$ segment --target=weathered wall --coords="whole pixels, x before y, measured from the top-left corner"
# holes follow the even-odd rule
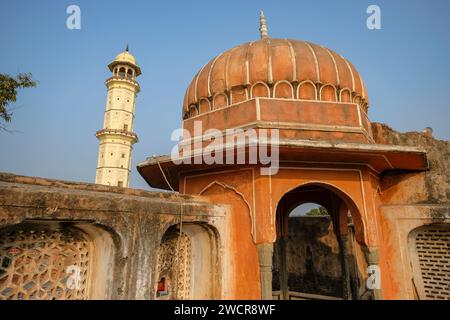
[[[406,133],[399,133],[384,124],[373,123],[372,128],[375,141],[380,144],[391,144],[421,147],[426,150],[429,163],[429,170],[425,172],[386,172],[381,175],[379,183],[380,215],[379,220],[382,239],[380,249],[381,266],[383,271],[382,278],[383,298],[388,299],[414,299],[416,290],[413,283],[414,275],[411,268],[411,259],[408,247],[408,236],[412,230],[420,226],[433,223],[450,223],[450,145],[448,141],[437,140],[429,133],[410,132]]]
[[[158,246],[165,231],[171,226],[180,222],[180,207],[183,211],[183,221],[186,225],[192,223],[207,225],[219,235],[224,232],[223,220],[227,208],[204,202],[200,197],[182,196],[175,194],[103,186],[26,177],[0,173],[0,229],[28,221],[46,221],[71,223],[92,229],[104,230],[109,234],[114,244],[114,262],[105,270],[96,271],[111,274],[103,296],[108,299],[153,299],[155,295],[155,271]],[[214,287],[214,297],[218,298],[222,297],[221,274],[216,274],[215,278],[217,283]],[[223,243],[218,243],[219,250],[223,249]],[[220,273],[220,265],[216,264],[218,273]]]
[[[254,194],[253,169],[247,169],[216,173],[214,172],[198,174],[192,176],[184,177],[184,192],[188,194],[197,194],[209,199],[213,203],[223,203],[229,205],[232,211],[225,219],[227,227],[223,235],[227,240],[228,245],[226,249],[223,253],[231,263],[223,266],[224,270],[224,281],[229,284],[230,290],[225,293],[224,298],[229,299],[261,299],[260,286],[260,276],[258,254],[254,239],[255,239],[255,234],[254,230],[255,216],[254,204],[249,196]]]
[[[328,296],[339,297],[343,297],[343,277],[339,245],[335,234],[334,234],[332,222],[330,217],[299,217],[295,218],[289,218],[288,229],[288,235],[285,240],[286,263],[286,267],[289,291],[316,294]],[[274,261],[273,291],[280,290],[280,276],[279,272],[280,266],[280,243],[275,244]]]
[[[381,179],[382,195],[382,200],[384,204],[449,204],[450,202],[450,142],[436,139],[432,135],[427,133],[413,132],[401,133],[397,132],[385,124],[377,123],[373,123],[372,126],[375,142],[379,144],[401,145],[406,146],[423,147],[426,151],[429,164],[429,171],[421,173],[385,173]]]

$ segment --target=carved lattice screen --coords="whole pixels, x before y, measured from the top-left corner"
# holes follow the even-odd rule
[[[450,300],[450,226],[438,225],[430,225],[419,229],[413,232],[410,244],[410,248],[412,259],[412,263],[414,274],[414,280],[420,299],[443,299]]]
[[[0,234],[0,299],[88,299],[88,280],[91,263],[91,243],[84,237],[82,232],[76,229],[52,229],[40,226],[25,226],[5,231]]]
[[[191,276],[191,259],[192,254],[191,241],[190,237],[183,233],[179,238],[178,233],[174,233],[171,237],[168,237],[161,243],[158,254],[157,277],[158,280],[162,279],[163,277],[167,279],[167,295],[159,298],[168,299],[175,299],[184,300],[189,299]]]

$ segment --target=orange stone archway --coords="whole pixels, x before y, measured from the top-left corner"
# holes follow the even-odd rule
[[[378,229],[375,194],[373,181],[375,177],[368,167],[362,166],[327,165],[316,163],[307,164],[285,164],[281,166],[277,174],[272,176],[261,175],[259,166],[235,167],[230,167],[219,170],[198,171],[188,172],[180,175],[179,186],[183,193],[203,196],[209,198],[211,202],[224,204],[229,206],[227,245],[226,250],[230,252],[228,269],[226,278],[230,279],[229,284],[229,297],[240,299],[256,299],[261,297],[265,285],[262,280],[264,267],[269,270],[268,262],[261,261],[261,256],[271,256],[271,248],[277,239],[276,212],[278,204],[285,194],[302,186],[317,185],[333,192],[341,199],[344,206],[351,212],[355,226],[355,234],[358,244],[365,248],[370,255],[373,251],[378,256]],[[378,258],[369,263],[378,265]],[[247,284],[243,288],[242,283]],[[265,251],[261,252],[263,246]]]
[[[351,214],[354,224],[355,224],[356,238],[360,245],[367,246],[365,239],[365,235],[363,218],[357,205],[348,193],[342,190],[338,187],[327,182],[310,181],[310,182],[303,183],[286,191],[277,204],[276,212],[278,213],[280,204],[283,198],[290,193],[296,190],[311,186],[316,186],[328,191],[338,197],[342,202],[337,204],[339,206],[343,205]],[[316,193],[312,195],[300,197],[290,203],[290,207],[283,210],[285,213],[289,213],[296,207],[304,203],[311,202],[317,203],[325,207],[330,212],[330,204],[328,203],[329,199],[323,199],[323,195],[319,193]],[[339,232],[345,232],[345,228],[342,228],[343,220],[342,222],[343,217],[338,207],[336,209],[337,218],[336,222],[340,229]],[[275,223],[278,223],[277,219]]]
[[[354,217],[357,229],[357,240],[362,245],[374,248],[378,246],[378,233],[376,219],[375,199],[373,197],[372,175],[367,167],[321,166],[317,164],[313,166],[281,166],[278,173],[273,176],[259,176],[255,178],[257,182],[255,199],[256,205],[256,230],[255,243],[267,243],[274,242],[276,238],[276,209],[279,202],[286,193],[299,187],[312,184],[320,185],[336,193],[345,203]]]
[[[277,238],[273,245],[272,286],[275,282],[275,287],[272,287],[273,297],[277,299],[360,299],[361,275],[365,275],[367,271],[367,260],[362,264],[358,265],[356,255],[365,260],[365,256],[361,257],[361,248],[365,247],[364,242],[355,244],[353,234],[355,230],[360,239],[364,239],[364,229],[361,215],[355,203],[348,194],[332,185],[325,183],[309,182],[290,189],[285,193],[277,204],[276,215],[276,226]],[[314,281],[313,287],[299,283],[297,279],[302,279],[308,259],[303,251],[308,248],[321,251],[323,246],[316,247],[318,243],[322,243],[323,237],[314,238],[315,230],[320,229],[324,221],[320,219],[306,229],[298,229],[298,223],[302,220],[290,219],[290,213],[297,207],[305,203],[315,203],[325,207],[330,216],[331,226],[328,231],[332,238],[331,250],[327,255],[332,263],[326,269],[319,263],[314,269],[314,275],[309,274],[309,278],[320,278],[329,276],[328,268],[333,266],[334,273],[340,273],[327,281],[318,283]],[[351,216],[350,220],[355,229],[349,232],[349,212]],[[303,240],[301,244],[297,243],[295,239],[300,236]],[[300,256],[297,252],[292,257],[293,251],[303,252]],[[306,238],[299,233],[309,233]],[[317,260],[321,256],[314,254]],[[294,228],[290,226],[292,221]]]

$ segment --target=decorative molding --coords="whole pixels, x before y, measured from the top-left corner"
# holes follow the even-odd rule
[[[256,243],[255,238],[255,232],[254,228],[255,224],[255,220],[254,213],[250,204],[246,199],[244,194],[243,193],[239,191],[234,187],[218,181],[214,179],[214,181],[210,183],[199,192],[199,195],[203,195],[206,191],[216,185],[223,188],[223,189],[227,189],[232,191],[242,198],[248,209],[251,225],[251,233],[253,241]]]
[[[289,47],[291,58],[291,62],[293,67],[292,71],[293,75],[292,80],[294,82],[298,81],[297,78],[297,72],[296,57],[296,53],[291,43],[288,39],[285,39]]]
[[[336,61],[334,57],[329,49],[322,46],[323,49],[328,53],[331,58],[333,62],[336,74],[337,84],[337,86],[340,86],[340,77]]]
[[[214,59],[211,66],[208,71],[207,87],[208,91],[208,96],[212,96],[211,89],[211,84],[210,80],[211,78],[211,74],[215,65],[216,61],[224,54],[222,53],[220,54],[214,58]]]

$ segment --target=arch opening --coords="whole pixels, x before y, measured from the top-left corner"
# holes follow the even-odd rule
[[[354,222],[359,219],[356,207],[352,200],[330,187],[322,184],[308,184],[296,188],[286,193],[278,203],[276,216],[277,238],[274,247],[272,266],[272,290],[274,299],[286,299],[290,300],[303,299],[368,299],[373,297],[368,295],[365,289],[365,283],[367,264],[365,260],[364,248],[357,242],[355,232],[359,224]]]
[[[127,72],[127,79],[133,79],[134,77],[134,73],[132,69],[128,69]]]
[[[126,71],[125,67],[120,67],[118,72],[118,76],[121,78],[125,78],[126,72]]]
[[[197,223],[184,223],[180,233],[180,224],[174,225],[167,229],[162,238],[159,246],[156,270],[155,285],[156,299],[163,300],[214,299],[220,296],[220,286],[217,267],[218,249],[217,232],[211,226]]]

